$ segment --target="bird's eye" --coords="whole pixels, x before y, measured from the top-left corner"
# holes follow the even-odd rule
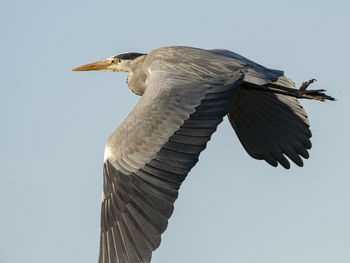
[[[111,62],[115,64],[119,63],[120,61],[120,59],[116,58],[111,61]]]

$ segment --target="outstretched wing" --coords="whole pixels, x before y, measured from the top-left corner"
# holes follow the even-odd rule
[[[269,93],[265,91],[267,87],[284,87],[292,90],[296,88],[292,80],[283,75],[283,71],[268,69],[242,56],[227,50],[211,50],[216,54],[231,58],[237,61],[246,63],[244,68],[245,74],[244,83],[233,103],[228,115],[230,122],[246,151],[253,157],[257,159],[263,159],[273,166],[277,166],[279,162],[285,168],[291,167],[285,155],[298,165],[302,166],[303,162],[300,156],[307,158],[309,157],[307,150],[311,148],[309,123],[306,112],[296,98],[280,94]]]
[[[101,230],[99,263],[105,263],[150,262],[151,254],[160,244],[160,237],[167,227],[168,220],[173,211],[173,204],[177,197],[179,187],[192,167],[197,163],[200,152],[204,149],[212,134],[227,113],[242,80],[241,72],[237,72],[214,79],[194,78],[179,76],[166,72],[159,71],[151,73],[147,83],[146,91],[132,112],[109,139],[106,145],[104,169],[104,184],[101,217]]]
[[[284,167],[288,169],[290,166],[286,156],[299,166],[303,166],[303,162],[300,156],[307,158],[309,157],[308,151],[311,147],[311,132],[309,128],[309,123],[306,112],[296,98],[280,94],[269,93],[258,89],[241,88],[233,103],[228,115],[229,120],[245,150],[254,158],[259,159],[263,159],[273,166],[277,166],[279,162]],[[288,78],[284,78],[275,83],[281,84],[284,80],[288,84]]]

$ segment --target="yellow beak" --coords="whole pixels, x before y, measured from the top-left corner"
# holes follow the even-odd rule
[[[107,60],[103,60],[101,61],[100,61],[92,63],[85,65],[72,69],[72,71],[84,71],[99,70],[103,70],[108,68],[111,64],[111,62]]]

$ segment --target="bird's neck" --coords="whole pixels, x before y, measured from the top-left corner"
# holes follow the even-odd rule
[[[127,83],[131,91],[138,95],[143,95],[144,91],[145,91],[146,87],[145,83],[147,79],[147,71],[145,67],[144,66],[144,60],[146,56],[146,55],[137,58],[131,63],[130,68],[130,73],[128,77],[127,78]]]

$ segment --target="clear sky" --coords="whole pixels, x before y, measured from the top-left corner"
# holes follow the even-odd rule
[[[184,182],[160,247],[153,255],[153,263],[233,262],[246,263],[309,263],[350,262],[350,176],[348,165],[350,124],[349,119],[350,34],[349,1],[266,0],[262,1],[110,1],[67,0],[55,1],[1,0],[0,31],[1,38],[0,59],[0,115],[1,119],[0,140],[0,263],[60,263],[97,263],[104,144],[108,137],[133,108],[139,98],[127,89],[125,82],[126,74],[94,72],[71,72],[71,68],[127,51],[144,52],[166,45],[185,45],[206,48],[225,48],[241,54],[268,67],[281,69],[297,83],[313,78],[318,80],[313,88],[324,88],[339,101],[326,103],[303,101],[311,121],[313,147],[303,169],[293,165],[290,170],[269,167],[265,162],[252,159],[243,149],[226,119],[219,128],[200,157],[200,161]]]

